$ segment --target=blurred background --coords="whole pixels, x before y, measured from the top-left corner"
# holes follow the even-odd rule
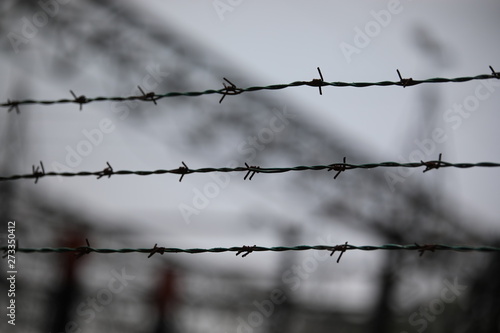
[[[146,92],[197,91],[222,88],[223,76],[240,87],[317,79],[319,66],[326,81],[398,81],[397,68],[403,76],[420,79],[490,74],[489,65],[500,71],[500,47],[493,34],[500,28],[498,1],[373,1],[327,2],[215,0],[199,3],[176,1],[122,1],[118,2],[36,1],[1,1],[1,100],[71,98],[70,90],[87,97],[140,95],[138,85]],[[500,256],[490,253],[427,252],[420,258],[417,252],[386,251],[347,251],[339,263],[326,252],[305,251],[289,253],[253,253],[243,258],[233,254],[157,254],[148,259],[144,254],[91,254],[78,258],[71,254],[17,254],[16,327],[8,325],[4,314],[0,326],[1,332],[332,332],[441,332],[500,332]],[[427,84],[411,87],[325,88],[300,87],[227,96],[219,104],[220,95],[167,98],[152,102],[99,102],[83,104],[35,105],[20,105],[20,113],[0,111],[1,176],[29,173],[42,160],[46,171],[99,171],[109,162],[115,170],[177,169],[183,161],[191,168],[255,165],[270,167],[340,163],[345,156],[348,163],[435,161],[441,152],[448,162],[498,162],[500,80],[442,84]],[[380,169],[346,171],[333,181],[334,172],[303,172],[254,176],[252,181],[244,180],[244,173],[186,175],[180,183],[176,175],[54,178],[0,182],[1,247],[7,243],[7,222],[14,219],[20,247],[85,247],[87,238],[93,248],[197,247],[325,245],[425,244],[478,245],[500,246],[499,170],[493,169],[441,169],[423,173],[421,169]],[[8,289],[6,263],[0,274],[2,295]],[[8,300],[0,297],[0,305],[4,310]]]

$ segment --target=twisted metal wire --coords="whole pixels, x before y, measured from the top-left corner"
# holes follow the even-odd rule
[[[153,92],[146,93],[139,87],[143,95],[129,96],[114,96],[116,97],[103,96],[87,98],[85,95],[77,96],[71,89],[70,92],[73,98],[66,98],[54,100],[36,100],[32,99],[16,100],[10,100],[0,104],[0,107],[7,107],[9,112],[14,109],[19,113],[19,105],[34,104],[47,105],[71,103],[78,104],[81,110],[82,105],[93,102],[108,101],[143,101],[156,103],[156,101],[164,98],[175,97],[192,97],[204,95],[217,94],[223,95],[219,101],[220,102],[228,95],[237,95],[246,92],[265,90],[279,90],[292,87],[305,86],[316,87],[320,89],[320,94],[322,94],[321,87],[331,86],[334,87],[354,87],[359,88],[375,86],[399,86],[406,87],[429,83],[435,83],[466,82],[474,80],[500,79],[500,73],[495,71],[490,65],[491,74],[484,74],[473,76],[450,78],[432,78],[421,80],[415,80],[411,78],[402,78],[398,69],[399,81],[361,82],[325,82],[318,67],[321,79],[314,79],[310,81],[297,81],[285,84],[276,84],[265,86],[254,86],[243,88],[239,88],[227,79],[223,79],[231,85],[224,84],[224,87],[220,89],[211,89],[203,91],[179,92],[169,92],[161,94],[157,94]]]
[[[0,181],[6,181],[22,179],[35,179],[36,184],[40,178],[52,176],[71,177],[76,177],[95,176],[99,179],[107,176],[108,178],[114,175],[134,175],[145,176],[167,174],[174,174],[181,175],[179,181],[182,181],[183,177],[188,174],[200,173],[229,172],[246,172],[245,181],[248,177],[250,181],[256,173],[262,173],[271,174],[312,170],[312,171],[331,170],[337,171],[335,178],[343,171],[355,169],[371,169],[383,167],[390,168],[414,168],[425,167],[424,172],[434,169],[450,167],[459,168],[490,167],[500,167],[500,163],[490,162],[468,163],[454,163],[442,161],[440,156],[439,160],[403,163],[393,162],[370,163],[364,164],[356,164],[344,163],[337,163],[325,165],[300,166],[290,167],[278,167],[262,168],[258,166],[250,166],[245,163],[246,167],[236,167],[232,168],[228,167],[216,168],[209,167],[196,169],[191,169],[183,162],[183,166],[175,169],[141,170],[137,171],[127,170],[119,170],[115,171],[109,163],[107,163],[108,167],[101,171],[60,172],[46,172],[42,162],[40,162],[41,168],[33,166],[32,173],[7,176],[0,176]]]
[[[253,252],[278,252],[314,250],[319,251],[329,251],[331,257],[336,251],[340,253],[337,263],[344,252],[352,250],[370,251],[383,250],[418,251],[421,257],[426,251],[432,252],[439,251],[472,252],[500,252],[500,247],[486,246],[468,246],[460,245],[428,244],[420,245],[416,243],[404,245],[398,244],[387,244],[378,246],[370,245],[359,246],[353,245],[347,243],[339,245],[303,245],[287,247],[283,246],[270,247],[254,246],[219,247],[211,248],[179,248],[157,247],[156,243],[153,248],[123,248],[119,249],[99,248],[90,247],[87,239],[87,246],[74,248],[64,247],[22,248],[18,248],[14,251],[24,253],[67,253],[71,252],[79,257],[87,254],[94,253],[106,254],[117,253],[125,254],[128,253],[145,253],[149,254],[148,258],[157,253],[162,255],[165,253],[186,253],[190,254],[213,253],[236,252],[236,255],[243,254],[242,258]],[[8,246],[0,248],[0,249],[7,253]]]

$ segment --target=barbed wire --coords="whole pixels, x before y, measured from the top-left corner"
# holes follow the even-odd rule
[[[70,177],[78,177],[95,176],[99,179],[106,176],[109,178],[114,175],[135,175],[144,176],[168,174],[174,174],[181,175],[179,181],[181,181],[185,175],[197,173],[232,172],[247,172],[243,180],[252,180],[256,173],[273,174],[290,172],[332,170],[337,172],[333,178],[336,179],[342,172],[355,169],[394,168],[416,168],[425,167],[424,173],[430,170],[449,167],[467,169],[465,168],[484,167],[500,167],[500,163],[490,162],[468,163],[453,163],[440,160],[443,154],[440,154],[438,160],[403,163],[393,162],[370,163],[364,164],[354,164],[346,163],[346,158],[343,159],[343,163],[338,163],[321,165],[286,167],[276,167],[262,168],[259,166],[251,166],[245,163],[245,167],[228,167],[216,168],[208,167],[196,169],[191,169],[183,161],[181,166],[175,169],[141,170],[137,171],[127,170],[114,170],[112,166],[107,161],[107,167],[101,171],[60,172],[46,172],[42,161],[39,166],[32,166],[32,173],[7,176],[1,176],[0,181],[8,181],[22,179],[35,179],[36,184],[40,178],[53,176]]]
[[[313,79],[309,81],[297,81],[285,84],[276,84],[265,86],[253,86],[245,88],[239,88],[225,77],[224,81],[230,84],[223,83],[223,88],[219,89],[211,89],[203,91],[179,92],[170,92],[159,94],[152,92],[145,93],[140,86],[138,87],[142,95],[128,96],[117,96],[113,97],[105,96],[93,97],[89,98],[83,95],[77,96],[71,89],[70,92],[73,98],[66,98],[54,100],[36,100],[32,99],[16,100],[10,100],[0,104],[0,107],[4,107],[8,108],[8,112],[15,110],[19,114],[19,106],[28,104],[49,105],[71,103],[78,104],[81,112],[83,104],[87,104],[92,102],[109,101],[121,102],[122,101],[143,101],[156,103],[159,99],[174,97],[191,97],[214,94],[218,94],[222,95],[219,101],[220,104],[227,95],[237,95],[246,92],[265,90],[279,90],[292,87],[307,86],[319,88],[320,95],[322,92],[322,87],[330,86],[335,87],[354,87],[359,88],[375,86],[397,86],[408,87],[428,83],[437,83],[466,82],[474,80],[500,79],[500,72],[496,72],[490,65],[489,67],[492,73],[473,76],[450,78],[432,78],[421,80],[415,80],[412,78],[403,78],[398,70],[399,81],[361,82],[330,82],[324,81],[323,76],[319,67],[317,69],[321,79]]]
[[[251,246],[220,247],[208,248],[182,248],[158,247],[156,243],[152,248],[123,248],[119,249],[99,248],[92,248],[86,239],[87,246],[72,248],[66,247],[20,248],[13,249],[5,246],[0,249],[6,253],[3,257],[7,256],[9,250],[24,253],[69,253],[73,252],[77,257],[92,253],[108,254],[117,253],[123,254],[132,253],[144,253],[149,254],[148,259],[157,253],[162,255],[165,253],[185,253],[190,254],[213,253],[236,252],[236,256],[242,254],[242,258],[254,252],[271,252],[304,251],[311,250],[331,252],[330,257],[336,252],[340,252],[337,263],[346,251],[354,250],[369,251],[384,250],[417,251],[421,257],[427,251],[431,252],[440,251],[471,252],[500,252],[500,248],[491,246],[468,246],[458,245],[428,244],[420,245],[416,243],[407,245],[395,244],[388,244],[377,246],[370,245],[358,246],[346,243],[339,245],[312,245],[287,246],[265,247],[255,245]]]

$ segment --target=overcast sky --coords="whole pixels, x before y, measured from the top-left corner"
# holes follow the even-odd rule
[[[158,1],[169,21],[193,36],[201,43],[220,52],[235,61],[252,74],[252,81],[261,84],[284,83],[318,77],[315,67],[320,67],[326,81],[370,81],[397,80],[396,68],[400,70],[403,76],[417,78],[470,76],[490,72],[488,66],[498,67],[499,46],[492,36],[499,28],[500,4],[496,1],[400,1],[352,1],[340,4],[326,1],[307,2],[297,1],[233,1],[217,1],[198,4],[175,1],[175,8]],[[287,90],[282,98],[296,99],[317,113],[317,119],[327,127],[330,121],[364,142],[369,149],[375,149],[378,160],[408,160],[412,151],[419,148],[414,141],[421,140],[414,131],[423,109],[419,100],[425,87],[402,89],[371,88],[363,89],[325,87],[323,96],[318,96],[316,89],[294,88]],[[447,84],[431,87],[439,91],[439,105],[432,128],[444,128],[447,137],[443,159],[458,162],[500,161],[500,152],[497,146],[499,135],[496,125],[499,121],[498,108],[500,97],[497,85],[489,89],[495,90],[468,116],[461,116],[456,112],[445,114],[457,104],[463,104],[481,83],[477,81],[463,84]],[[494,221],[499,214],[498,207],[500,179],[496,170],[447,170],[447,181],[460,184],[461,191],[448,194],[467,202],[467,207]],[[424,51],[416,31],[428,36],[429,43],[435,43],[440,60]],[[438,151],[429,159],[437,159]]]

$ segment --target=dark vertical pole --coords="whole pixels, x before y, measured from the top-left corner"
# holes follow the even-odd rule
[[[61,265],[62,269],[61,274],[61,281],[50,302],[48,308],[51,311],[50,316],[52,320],[49,332],[57,333],[66,332],[68,323],[72,321],[75,310],[74,306],[80,292],[80,287],[78,283],[78,274],[77,270],[79,265],[84,261],[84,257],[80,258],[73,253],[62,254]],[[64,242],[64,246],[71,247],[80,247],[83,243],[83,236],[71,232],[69,238]]]
[[[165,267],[160,275],[161,277],[154,292],[153,301],[157,314],[157,320],[152,331],[155,333],[170,333],[175,332],[174,317],[174,312],[178,297],[177,282],[178,277],[176,271],[171,267]]]

